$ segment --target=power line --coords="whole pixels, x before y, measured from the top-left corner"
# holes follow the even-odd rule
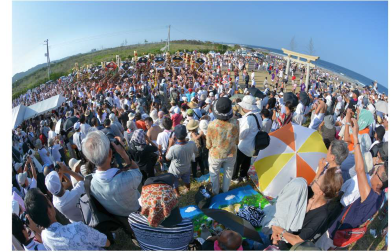
[[[191,37],[196,40],[200,40],[199,39],[191,35],[189,35],[181,31],[174,27],[172,27],[172,28],[181,33],[188,37]]]
[[[79,43],[83,42],[97,39],[104,38],[121,35],[123,34],[136,32],[141,31],[149,31],[161,29],[168,27],[166,26],[160,26],[158,27],[142,28],[124,31],[109,33],[91,36],[77,39],[69,41],[63,42],[53,45],[51,46],[54,47],[63,46],[68,44]]]

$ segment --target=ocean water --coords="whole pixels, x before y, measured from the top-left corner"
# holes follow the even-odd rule
[[[337,73],[340,74],[342,73],[343,75],[352,79],[356,80],[356,81],[359,85],[360,83],[365,86],[374,85],[371,83],[375,80],[372,80],[360,74],[350,70],[338,65],[319,59],[318,61],[312,62],[317,66],[324,68]],[[285,55],[282,50],[278,49],[270,48],[266,47],[256,46],[249,45],[249,47],[259,48],[268,50],[275,53]],[[388,88],[378,83],[378,88],[379,92],[384,92],[388,95]]]

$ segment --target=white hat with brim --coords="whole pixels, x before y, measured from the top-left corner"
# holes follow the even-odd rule
[[[247,110],[253,111],[258,110],[258,107],[256,105],[256,101],[254,97],[250,95],[245,95],[242,101],[243,102],[238,103],[238,105]]]
[[[74,158],[71,158],[69,161],[69,167],[73,170],[71,171],[76,172],[76,168],[81,162],[81,160],[78,160]]]
[[[129,120],[133,120],[135,118],[135,114],[133,113],[129,113],[128,116]]]

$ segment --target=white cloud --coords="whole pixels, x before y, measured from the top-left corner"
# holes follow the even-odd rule
[[[194,207],[189,207],[184,211],[187,213],[189,213],[194,211],[197,209]]]
[[[225,200],[228,200],[226,201],[231,200],[235,198],[235,195],[230,195],[226,197]]]

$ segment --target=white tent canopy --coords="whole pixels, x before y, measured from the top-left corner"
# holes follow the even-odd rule
[[[14,128],[18,126],[24,121],[47,112],[58,108],[59,107],[66,101],[65,97],[61,96],[62,95],[59,95],[52,97],[45,100],[32,105],[28,107],[24,106],[25,105],[20,105],[14,108],[13,108],[12,112],[13,120],[12,118],[13,128]]]
[[[27,107],[23,105],[19,105],[19,106],[13,108],[12,111],[12,124],[13,128],[15,128],[21,124],[23,122],[24,118],[24,114]]]
[[[30,109],[26,111],[24,115],[24,120],[27,120],[34,117],[42,114],[51,110],[55,109],[59,107],[66,101],[65,97],[61,96],[62,95],[57,95],[40,102],[34,104],[28,107]]]

